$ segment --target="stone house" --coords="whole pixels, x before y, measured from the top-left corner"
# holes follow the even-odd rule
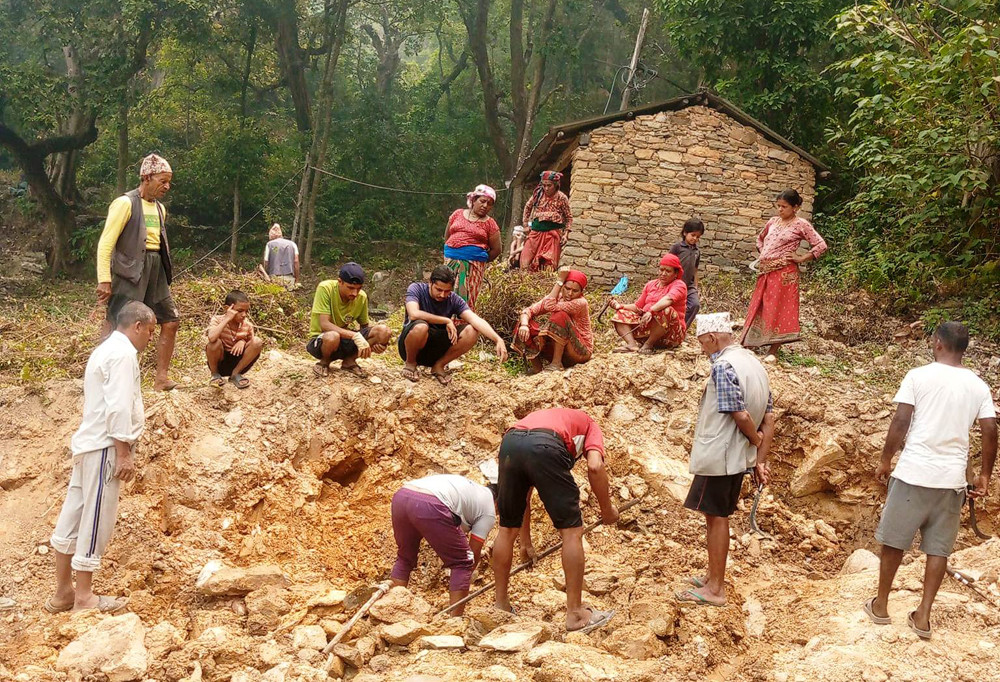
[[[800,216],[810,219],[817,175],[824,177],[830,172],[820,161],[719,96],[703,91],[662,102],[550,128],[519,169],[511,186],[523,185],[525,198],[534,190],[540,171],[548,169],[563,171],[562,189],[569,196],[574,216],[573,228],[562,262],[585,271],[599,286],[614,284],[622,274],[639,283],[655,276],[660,256],[678,240],[684,221],[692,216],[701,218],[707,227],[702,243],[702,273],[739,270],[756,258],[755,237],[774,213],[774,196],[785,188],[797,189],[804,201]]]

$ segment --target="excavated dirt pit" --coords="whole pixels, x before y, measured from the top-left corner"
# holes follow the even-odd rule
[[[687,458],[707,363],[690,341],[680,351],[649,357],[606,355],[567,374],[511,377],[487,363],[471,360],[445,389],[426,377],[416,386],[399,378],[397,366],[379,359],[367,363],[373,377],[364,381],[336,372],[326,380],[313,379],[308,360],[271,350],[251,374],[253,389],[211,388],[192,380],[171,394],[147,394],[147,430],[139,445],[139,476],[122,495],[117,532],[96,583],[103,594],[128,594],[146,652],[146,668],[136,677],[109,668],[92,679],[263,682],[326,679],[323,656],[306,639],[304,626],[318,625],[331,638],[357,605],[340,603],[345,593],[385,578],[394,560],[388,501],[404,481],[435,471],[480,477],[477,463],[496,454],[503,429],[531,410],[557,405],[588,410],[603,426],[616,502],[643,497],[616,528],[599,527],[587,536],[586,601],[618,612],[609,626],[589,635],[565,634],[560,561],[553,556],[511,580],[516,618],[491,609],[489,593],[474,601],[463,618],[425,618],[429,634],[462,636],[465,651],[427,650],[388,643],[378,620],[363,618],[346,640],[344,676],[363,682],[373,680],[975,680],[992,678],[1000,634],[999,541],[980,542],[964,527],[954,564],[974,570],[992,605],[952,581],[944,583],[934,615],[935,639],[921,643],[905,626],[906,613],[918,602],[923,561],[915,551],[902,568],[891,603],[892,626],[872,626],[859,608],[878,582],[875,571],[839,575],[846,558],[857,548],[877,549],[873,537],[883,495],[871,476],[891,416],[891,387],[916,360],[920,346],[896,346],[891,367],[855,352],[829,372],[821,366],[769,365],[778,422],[772,487],[765,491],[758,518],[774,540],[757,540],[748,533],[749,482],[734,520],[727,608],[678,607],[672,593],[705,568],[702,520],[680,506],[688,485]],[[60,653],[78,636],[110,617],[93,613],[49,615],[41,609],[55,580],[48,539],[63,498],[71,464],[67,444],[79,418],[83,382],[63,380],[28,395],[20,387],[0,390],[0,563],[0,594],[14,603],[0,614],[0,680],[80,680],[79,670],[60,668]],[[237,568],[275,566],[287,579],[249,592],[211,597],[195,586],[200,572],[213,561]],[[504,623],[541,628],[543,641],[526,652],[500,653],[477,646],[483,635]],[[447,604],[447,581],[439,560],[425,548],[410,588],[437,611]],[[536,499],[534,535],[539,550],[558,539]],[[844,356],[844,345],[815,338],[798,352]],[[598,517],[581,466],[585,521]],[[982,527],[991,533],[995,501],[982,511]],[[472,588],[493,579],[484,563]]]

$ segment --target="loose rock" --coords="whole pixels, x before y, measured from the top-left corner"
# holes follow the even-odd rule
[[[875,554],[868,550],[864,549],[856,549],[848,558],[845,562],[840,572],[841,575],[845,575],[858,573],[866,571],[875,571],[879,570],[880,560]]]
[[[461,649],[465,647],[464,638],[454,635],[430,635],[419,638],[416,642],[418,649],[429,649],[433,650],[450,649]]]
[[[480,647],[497,651],[508,652],[528,651],[541,641],[545,632],[544,628],[538,625],[525,625],[512,624],[502,626],[488,633],[479,643]]]
[[[143,679],[148,666],[148,653],[144,643],[145,629],[138,615],[128,613],[120,616],[105,618],[68,645],[60,652],[56,665],[59,670],[73,671],[84,677],[102,672],[111,682],[126,682]]]
[[[406,646],[418,638],[430,634],[428,627],[424,624],[412,619],[408,619],[395,623],[386,625],[381,628],[380,634],[385,641],[391,644]]]
[[[397,623],[409,619],[424,622],[430,620],[434,610],[427,602],[420,597],[415,595],[406,588],[401,586],[392,588],[387,594],[373,604],[369,612],[373,619],[386,623]]]
[[[661,656],[666,653],[666,647],[648,626],[640,624],[633,624],[618,628],[603,642],[603,646],[610,652],[629,659],[644,660]]]
[[[255,566],[248,568],[229,568],[211,561],[202,571],[196,583],[196,588],[203,594],[214,596],[247,594],[268,585],[281,586],[286,586],[291,583],[278,566],[270,565]],[[214,563],[219,567],[215,570],[210,570]]]
[[[318,625],[308,625],[295,627],[292,634],[293,647],[296,649],[303,649],[322,650],[327,645],[326,634],[322,627]]]

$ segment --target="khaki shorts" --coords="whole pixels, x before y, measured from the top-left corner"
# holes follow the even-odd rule
[[[951,554],[959,531],[962,508],[966,500],[966,489],[940,489],[911,485],[893,477],[889,481],[887,498],[875,536],[878,543],[901,550],[909,550],[917,531],[921,534],[920,548],[926,555],[947,557]]]

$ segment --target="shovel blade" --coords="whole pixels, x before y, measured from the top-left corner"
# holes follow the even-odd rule
[[[367,601],[378,589],[378,585],[363,585],[351,591],[344,599],[343,604],[345,611],[353,611],[357,609]]]

